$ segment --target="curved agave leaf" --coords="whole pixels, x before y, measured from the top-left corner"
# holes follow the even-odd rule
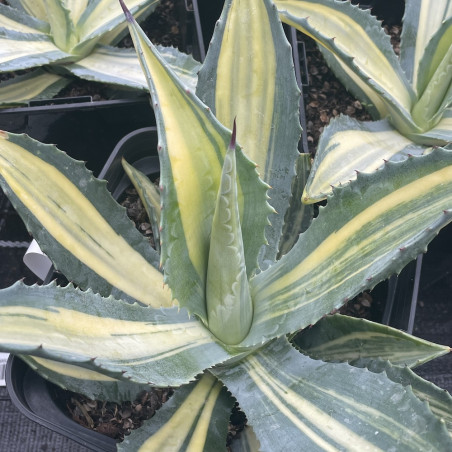
[[[65,65],[65,68],[75,75],[83,79],[112,84],[117,84],[131,88],[143,90],[148,90],[148,85],[145,77],[134,49],[124,49],[98,45],[90,55],[72,64]],[[189,55],[183,53],[174,48],[170,47],[156,46],[159,52],[167,63],[185,85],[191,90],[196,89],[197,79],[197,75],[201,65]]]
[[[0,184],[43,250],[66,276],[83,288],[91,288],[105,296],[113,292],[157,307],[171,305],[170,292],[163,287],[163,275],[151,264],[158,265],[158,255],[135,228],[126,215],[125,210],[116,203],[106,189],[106,182],[96,180],[83,164],[72,159],[52,145],[44,145],[24,135],[17,135],[1,132],[0,137]]]
[[[226,450],[226,438],[228,430],[228,420],[235,401],[228,393],[226,389],[213,375],[207,373],[202,376],[200,380],[178,389],[175,393],[157,412],[152,419],[145,421],[140,429],[132,431],[118,446],[118,451],[142,450],[175,452],[182,451],[200,452]]]
[[[332,191],[334,186],[345,185],[356,178],[357,172],[373,172],[382,167],[386,160],[406,158],[410,155],[419,155],[426,151],[426,147],[414,144],[411,140],[402,135],[386,120],[367,122],[361,122],[347,116],[342,115],[333,119],[321,135],[315,159],[302,198],[304,203],[313,203],[325,199]]]
[[[160,221],[160,212],[161,208],[160,203],[160,194],[157,188],[153,182],[151,182],[147,176],[122,159],[122,165],[125,172],[131,181],[136,190],[145,209],[151,225],[154,244],[157,251],[160,252],[160,233],[159,229]]]
[[[298,154],[297,147],[301,131],[298,114],[299,92],[293,71],[286,70],[293,66],[291,50],[285,36],[275,8],[269,0],[249,0],[234,3],[230,0],[225,3],[222,15],[218,23],[205,61],[199,75],[197,94],[213,111],[218,120],[229,128],[235,117],[239,126],[237,133],[237,140],[243,147],[245,154],[258,165],[261,178],[272,187],[269,189],[270,204],[279,212],[270,216],[270,223],[265,232],[268,243],[260,257],[260,263],[264,268],[275,261],[285,213],[288,206],[295,165]],[[243,14],[243,8],[250,8],[253,14]]]
[[[335,189],[325,208],[321,208],[319,215],[290,252],[269,269],[250,280],[255,311],[254,321],[249,335],[242,344],[247,345],[262,338],[296,331],[316,322],[326,313],[338,308],[358,293],[373,287],[380,281],[399,271],[421,252],[425,252],[427,244],[432,240],[440,229],[452,220],[452,151],[438,148],[429,155],[414,157],[402,162],[388,162],[382,170],[370,175],[363,174],[346,187]]]
[[[53,97],[71,81],[59,75],[47,72],[40,68],[20,76],[16,76],[8,81],[0,83],[0,105],[7,106],[27,103],[31,99],[47,99]]]
[[[294,338],[295,344],[300,347],[302,351],[314,359],[320,359],[324,361],[341,362],[351,362],[355,360],[374,359],[378,358],[385,359],[395,365],[413,367],[423,364],[435,358],[450,352],[450,348],[426,341],[390,327],[369,321],[336,314],[327,316],[311,327],[306,329]]]
[[[225,157],[212,225],[206,283],[206,305],[208,317],[208,326],[214,335],[226,344],[236,344],[245,338],[251,326],[253,315],[253,305],[250,294],[250,289],[246,271],[243,240],[241,232],[237,193],[236,136],[235,121],[234,124],[232,139]]]
[[[177,386],[187,383],[205,369],[231,357],[208,330],[195,318],[190,319],[186,310],[175,308],[155,309],[125,302],[110,297],[106,299],[90,291],[83,292],[70,286],[62,288],[53,284],[45,286],[27,286],[17,283],[9,288],[0,291],[0,349],[16,354],[26,354],[80,366],[118,379],[158,386]]]
[[[452,398],[448,392],[425,380],[417,375],[410,368],[392,365],[390,362],[379,359],[365,360],[357,360],[351,364],[356,367],[362,368],[366,368],[375,373],[385,372],[389,379],[404,386],[410,386],[417,397],[421,400],[427,402],[434,415],[444,421],[447,428],[452,437]]]
[[[389,37],[384,33],[380,23],[367,11],[362,10],[348,2],[340,2],[328,0],[276,0],[275,2],[282,20],[312,37],[337,59],[344,69],[339,75],[347,75],[347,80],[342,80],[349,89],[353,89],[356,84],[355,76],[359,78],[364,82],[359,84],[360,91],[365,90],[367,97],[380,97],[399,128],[408,131],[416,130],[416,126],[413,122],[410,113],[412,105],[415,99],[415,94],[408,81],[391,46]],[[376,93],[371,96],[369,89]],[[380,108],[375,105],[380,112]]]
[[[152,388],[148,385],[141,385],[128,381],[124,381],[113,378],[95,371],[74,365],[42,358],[25,355],[19,357],[44,378],[61,387],[64,389],[81,394],[93,400],[105,400],[119,403],[126,401],[134,400],[140,392],[145,390],[149,391]]]
[[[328,363],[312,360],[293,349],[284,337],[247,357],[234,367],[225,369],[215,368],[214,372],[228,388],[244,410],[258,437],[262,451],[313,450],[389,450],[395,446],[401,450],[429,450],[442,451],[452,447],[452,440],[444,425],[432,412],[429,407],[415,396],[409,386],[403,387],[390,381],[384,372],[377,374],[342,363]]]
[[[33,34],[20,33],[9,33],[5,34],[0,32],[0,64],[1,72],[9,72],[57,62],[60,63],[70,61],[72,56],[64,52],[56,47],[51,38],[46,34],[37,32]]]
[[[160,142],[159,147],[160,152],[162,215],[162,261],[165,271],[165,278],[177,299],[206,322],[205,293],[207,264],[212,222],[225,154],[231,139],[231,133],[220,124],[205,105],[179,81],[173,72],[165,66],[161,56],[130,15],[126,13],[130,26],[130,31],[144,71],[149,83],[156,116]],[[264,229],[268,221],[267,217],[271,210],[266,197],[267,185],[260,180],[253,163],[247,159],[237,146],[238,198],[247,272],[251,273],[256,267],[257,255],[264,242]]]
[[[449,35],[449,45],[445,42],[437,47],[435,45],[435,51],[431,52],[432,48],[428,51],[429,44],[435,39],[444,34],[450,33],[446,31],[449,26],[444,22],[452,16],[452,2],[449,0],[405,0],[405,11],[400,46],[401,50],[400,55],[400,59],[401,65],[412,85],[417,88],[418,93],[422,95],[423,89],[438,65],[441,59],[440,55],[445,52],[450,44],[450,34]],[[424,65],[429,61],[427,72]]]

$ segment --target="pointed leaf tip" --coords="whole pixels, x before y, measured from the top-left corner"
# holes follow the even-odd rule
[[[229,149],[235,149],[236,145],[236,117],[234,117],[233,123],[233,127],[232,132],[231,139],[229,147]]]
[[[130,22],[132,22],[133,21],[133,17],[128,9],[125,4],[123,0],[119,0],[119,2],[124,13],[127,21]]]

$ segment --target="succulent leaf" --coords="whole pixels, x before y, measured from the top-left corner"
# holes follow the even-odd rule
[[[291,50],[274,7],[269,0],[249,0],[239,2],[228,0],[215,30],[211,45],[200,73],[197,94],[214,112],[218,120],[228,128],[237,117],[237,140],[248,157],[257,164],[261,178],[270,185],[269,193],[270,203],[277,212],[269,216],[271,225],[267,225],[265,233],[268,244],[262,251],[259,263],[264,268],[275,261],[285,213],[288,206],[296,159],[298,155],[297,146],[301,131],[299,123],[298,107],[300,95],[293,72],[285,70],[293,65]],[[252,10],[252,14],[243,14],[243,7]]]
[[[350,364],[361,368],[365,367],[375,373],[385,372],[389,379],[404,386],[410,386],[417,397],[421,400],[427,402],[434,415],[445,422],[447,428],[450,434],[452,434],[452,398],[448,392],[425,380],[417,375],[409,368],[392,365],[390,362],[379,359],[371,360],[358,360]]]
[[[160,233],[159,229],[160,223],[160,194],[155,184],[151,182],[147,176],[122,159],[122,165],[126,173],[137,191],[148,216],[151,225],[155,248],[160,253]]]
[[[382,167],[387,160],[400,160],[406,158],[410,155],[419,155],[427,150],[427,146],[417,145],[408,138],[402,135],[392,127],[388,120],[384,120],[368,122],[361,122],[347,116],[342,115],[333,119],[321,135],[315,159],[302,198],[304,203],[313,203],[325,199],[332,191],[335,186],[345,185],[356,178],[357,172],[373,172]]]
[[[358,179],[345,187],[334,190],[325,208],[321,209],[318,216],[289,253],[267,270],[257,275],[250,281],[255,315],[250,333],[243,343],[248,345],[259,338],[293,332],[316,322],[325,314],[341,306],[352,297],[364,290],[372,288],[380,281],[399,271],[421,252],[425,251],[427,245],[436,235],[438,230],[452,220],[452,151],[439,148],[428,155],[413,157],[401,162],[388,162],[382,170],[372,174],[361,174]]]
[[[293,349],[284,337],[245,358],[233,368],[213,370],[216,375],[239,401],[259,439],[261,451],[314,450],[388,450],[396,444],[400,450],[444,450],[452,445],[452,440],[443,422],[434,415],[428,406],[416,397],[409,386],[404,387],[389,380],[385,373],[376,374],[364,369],[359,369],[344,363],[328,363],[312,360]]]
[[[142,90],[148,90],[148,85],[144,74],[142,70],[134,49],[124,49],[98,45],[91,54],[80,60],[74,63],[65,65],[65,68],[75,75],[84,79]],[[172,47],[167,47],[157,46],[158,50],[167,63],[186,86],[190,89],[195,89],[197,82],[197,74],[201,65],[189,55],[183,53]]]
[[[163,275],[151,264],[158,265],[158,256],[141,235],[126,216],[125,209],[118,206],[106,189],[106,182],[97,181],[81,162],[73,160],[54,146],[42,144],[24,135],[17,135],[1,132],[0,137],[0,184],[43,250],[48,254],[57,268],[62,270],[66,276],[83,288],[91,288],[105,296],[113,292],[158,307],[171,305],[170,292],[163,287]]]
[[[203,370],[232,357],[196,318],[190,319],[186,311],[177,308],[155,309],[128,303],[112,298],[105,299],[90,291],[83,292],[70,286],[62,288],[53,284],[45,286],[25,286],[20,282],[3,291],[0,303],[0,350],[8,350],[13,353],[30,355],[75,365],[104,374],[116,379],[158,386],[177,386],[187,383]]]
[[[228,430],[228,420],[235,400],[228,394],[225,387],[211,373],[205,373],[200,380],[178,389],[172,397],[160,408],[152,419],[145,421],[143,427],[134,431],[125,438],[124,442],[118,445],[118,451],[142,450],[175,452],[180,451],[191,451],[196,452],[225,450],[226,437]]]
[[[119,403],[134,400],[141,391],[150,389],[150,385],[141,385],[134,383],[113,378],[98,372],[74,365],[42,358],[25,355],[19,356],[24,361],[41,376],[64,389],[81,394],[93,400],[104,400]]]
[[[2,106],[10,106],[25,103],[31,100],[46,99],[53,97],[71,81],[59,75],[48,72],[42,69],[36,69],[23,75],[17,76],[0,84],[0,97]]]
[[[65,52],[57,48],[50,37],[46,34],[37,32],[33,34],[21,34],[7,33],[9,34],[0,33],[0,46],[2,50],[0,57],[1,72],[15,71],[58,62],[68,61],[73,57]]]
[[[393,365],[413,367],[423,364],[435,358],[450,352],[450,348],[436,344],[420,339],[396,329],[369,321],[336,314],[327,316],[295,337],[294,342],[305,353],[314,359],[320,359],[324,361],[339,362],[351,362],[355,360],[374,359],[380,358],[389,361]]]
[[[222,173],[212,225],[207,273],[206,290],[206,299],[209,330],[226,344],[236,344],[242,341],[249,331],[253,315],[253,309],[246,269],[243,240],[241,232],[237,193],[236,148],[235,140],[236,136],[235,121],[232,138],[224,160]]]

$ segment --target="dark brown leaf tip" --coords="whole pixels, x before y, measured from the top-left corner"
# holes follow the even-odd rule
[[[133,17],[128,9],[125,4],[123,0],[119,0],[119,2],[121,6],[126,17],[127,21],[131,22],[133,21]]]
[[[229,149],[235,149],[236,145],[236,118],[234,118],[231,139],[229,147]]]

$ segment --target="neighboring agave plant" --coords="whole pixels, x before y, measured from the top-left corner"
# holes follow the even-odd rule
[[[121,86],[126,89],[145,90],[147,85],[134,50],[114,47],[127,31],[122,12],[117,0],[79,0],[75,1],[57,0],[9,0],[10,7],[0,3],[0,72],[10,72],[28,69],[32,70],[0,84],[0,106],[19,105],[33,99],[50,98],[57,94],[72,79],[67,76],[72,74],[82,78]],[[188,56],[180,53],[175,48],[165,48],[164,52],[166,60],[187,77],[192,77],[199,68],[198,63]],[[141,20],[147,17],[158,6],[159,0],[134,0],[129,3],[132,13]]]
[[[126,165],[153,219],[159,218],[160,256],[137,231],[105,189],[106,182],[96,180],[83,166],[54,147],[3,131],[0,137],[0,183],[38,242],[73,285],[25,286],[21,281],[0,292],[0,350],[18,354],[53,382],[91,397],[115,400],[128,399],[147,385],[180,387],[155,416],[118,445],[119,450],[166,450],[215,451],[224,449],[230,411],[237,400],[249,423],[234,447],[266,451],[309,450],[449,450],[452,446],[452,399],[447,393],[415,375],[410,368],[451,350],[378,324],[337,315],[327,316],[354,296],[396,272],[417,255],[452,217],[452,151],[444,148],[398,162],[389,162],[373,174],[360,174],[348,186],[333,189],[324,208],[300,236],[299,231],[310,219],[309,208],[303,208],[300,202],[309,155],[298,155],[298,93],[290,51],[276,9],[270,0],[227,0],[201,72],[196,94],[181,83],[126,10],[131,33],[149,84],[159,132],[160,180],[160,216],[156,211],[155,194],[144,176]]]
[[[394,53],[389,37],[375,18],[370,13],[346,2],[331,0],[275,0],[281,19],[315,39],[327,62],[342,82],[366,107],[376,121],[372,122],[360,122],[343,115],[333,120],[322,135],[317,151],[317,157],[304,196],[304,202],[315,202],[325,198],[332,190],[331,186],[347,183],[356,177],[356,171],[375,171],[386,160],[404,159],[408,154],[419,154],[430,150],[432,146],[443,146],[452,141],[452,0],[406,0],[400,46],[400,58]]]

